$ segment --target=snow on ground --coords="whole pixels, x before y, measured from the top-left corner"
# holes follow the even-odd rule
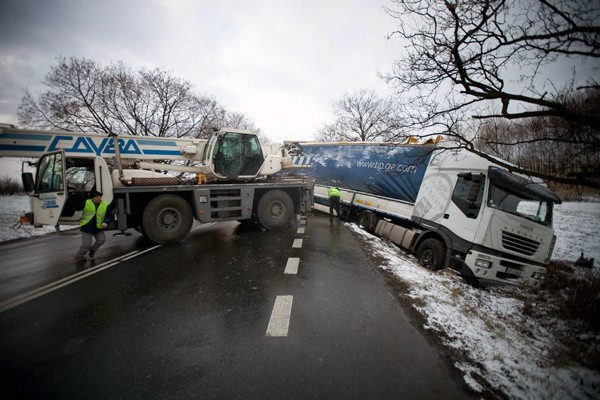
[[[383,260],[380,267],[407,284],[407,293],[402,295],[423,318],[425,329],[435,332],[456,357],[455,365],[462,373],[466,384],[476,392],[494,397],[501,393],[511,399],[600,399],[600,373],[568,361],[557,362],[554,356],[560,345],[556,335],[569,335],[572,327],[569,323],[554,317],[550,306],[543,304],[526,304],[525,288],[491,288],[485,291],[468,285],[452,271],[433,272],[420,267],[411,256],[407,256],[395,246],[371,235],[353,225],[347,224],[358,234],[367,238],[374,254]],[[557,205],[554,223],[558,238],[553,259],[575,261],[583,251],[586,257],[594,257],[596,267],[600,261],[600,203],[573,203]],[[28,196],[0,196],[0,241],[36,236],[54,232],[53,228],[35,228],[24,225],[16,230],[12,228],[19,215],[29,209]],[[580,340],[590,346],[600,346],[600,336],[583,332]],[[543,318],[532,318],[523,313],[526,306],[540,308]]]
[[[556,330],[547,327],[562,327],[567,335],[569,326],[552,316],[549,309],[543,322],[525,316],[523,312],[526,303],[513,295],[520,288],[491,288],[485,291],[468,285],[452,271],[432,272],[417,265],[413,257],[405,255],[390,243],[367,233],[355,225],[348,225],[361,235],[367,237],[375,255],[384,260],[379,268],[390,272],[407,284],[407,299],[425,320],[424,328],[436,332],[442,339],[444,345],[456,351],[463,359],[455,363],[470,388],[479,393],[502,393],[513,399],[600,399],[600,373],[577,365],[557,365],[550,355],[554,354],[560,346],[555,336]],[[590,342],[600,343],[600,337],[592,337]]]
[[[39,228],[35,228],[27,223],[19,224],[19,217],[30,210],[28,195],[15,195],[13,196],[0,196],[0,242],[4,242],[10,240],[45,235],[56,231],[55,227],[46,226]],[[60,226],[60,230],[72,229],[77,227],[69,226]]]
[[[583,251],[585,258],[595,258],[594,266],[600,266],[600,202],[568,202],[559,205],[555,205],[555,212],[553,225],[557,236],[557,241],[552,258],[556,260],[571,261],[577,260]]]

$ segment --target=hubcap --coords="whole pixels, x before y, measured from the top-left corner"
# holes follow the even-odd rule
[[[429,249],[428,249],[424,251],[421,256],[421,261],[423,264],[423,265],[428,267],[432,265],[433,263],[433,251]]]
[[[284,209],[283,205],[279,202],[274,202],[271,207],[271,215],[273,219],[281,219],[284,213]]]
[[[179,223],[179,214],[174,210],[165,210],[159,214],[158,224],[161,230],[170,231],[174,230],[178,227]]]

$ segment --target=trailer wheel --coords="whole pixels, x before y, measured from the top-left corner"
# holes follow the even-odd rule
[[[360,213],[357,218],[357,225],[363,229],[367,231],[373,231],[375,227],[377,219],[374,213],[369,211],[365,211],[365,212]]]
[[[416,255],[422,266],[429,269],[434,271],[442,269],[444,267],[445,253],[445,245],[439,240],[434,238],[430,238],[423,241],[419,246],[417,250]]]
[[[151,241],[162,245],[175,243],[180,241],[187,236],[191,229],[193,222],[193,217],[191,207],[184,199],[176,195],[169,194],[159,196],[150,201],[145,208],[143,213],[141,230]]]
[[[278,230],[283,229],[289,225],[293,216],[294,208],[293,201],[287,193],[281,190],[273,190],[264,194],[259,201],[257,213],[259,222],[266,230]]]

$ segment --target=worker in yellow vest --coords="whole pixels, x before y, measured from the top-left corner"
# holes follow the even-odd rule
[[[102,193],[94,190],[90,195],[91,198],[86,201],[83,211],[82,217],[80,221],[80,226],[82,238],[82,243],[75,257],[75,261],[86,261],[85,253],[93,258],[98,249],[105,243],[106,239],[104,231],[108,223],[112,221],[112,215],[107,212],[108,207],[108,203],[102,200]],[[92,238],[96,239],[92,246]]]
[[[329,205],[329,212],[330,216],[329,220],[333,222],[333,209],[335,208],[337,216],[339,219],[341,217],[340,210],[340,203],[341,193],[339,188],[337,187],[332,187],[328,189]]]

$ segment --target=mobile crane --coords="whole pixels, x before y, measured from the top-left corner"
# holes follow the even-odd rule
[[[157,244],[170,244],[178,242],[187,236],[195,218],[201,222],[211,222],[233,220],[258,222],[267,230],[285,229],[295,214],[310,212],[313,202],[313,186],[310,178],[273,177],[281,169],[302,168],[309,165],[308,158],[288,155],[284,147],[279,145],[262,145],[255,132],[248,130],[224,129],[214,132],[209,139],[158,137],[19,129],[12,125],[0,124],[0,156],[38,158],[31,165],[36,166],[36,175],[25,171],[22,175],[24,189],[30,196],[31,211],[23,218],[33,225],[77,225],[81,217],[81,207],[91,190],[101,191],[116,219],[106,229],[124,232],[132,227]],[[188,175],[183,178],[167,174],[165,170]]]

